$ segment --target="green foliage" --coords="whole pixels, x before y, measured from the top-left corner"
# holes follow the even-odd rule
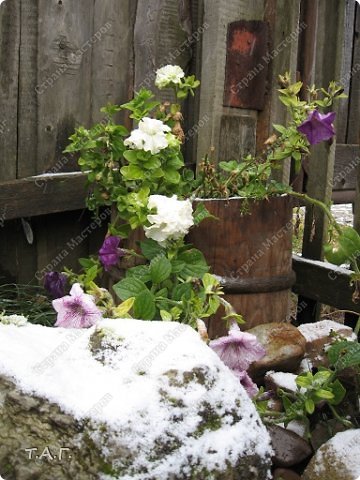
[[[115,123],[114,117],[120,110],[127,110],[131,112],[130,117],[137,121],[148,115],[153,114],[156,118],[160,118],[172,127],[175,123],[171,115],[165,115],[158,101],[154,101],[154,96],[151,91],[142,88],[135,96],[133,100],[120,106],[109,104],[101,110],[107,115],[104,120],[89,129],[80,126],[70,138],[71,142],[64,152],[71,153],[79,152],[78,162],[82,171],[86,173],[91,190],[87,203],[88,207],[92,210],[96,210],[101,206],[117,205],[118,218],[109,228],[110,232],[125,237],[133,230],[146,223],[147,205],[149,195],[154,193],[169,196],[176,194],[181,196],[191,193],[193,173],[184,167],[184,161],[180,148],[180,142],[174,139],[167,148],[155,154],[148,151],[127,148],[124,143],[125,138],[130,134],[124,126]],[[194,86],[191,77],[187,77],[183,91],[191,91]]]
[[[265,143],[265,150],[258,156],[247,155],[239,161],[232,160],[226,162],[220,161],[215,169],[215,161],[206,157],[200,166],[201,170],[197,183],[196,195],[205,198],[225,198],[233,196],[249,197],[257,199],[262,199],[277,193],[286,193],[292,190],[288,186],[277,183],[271,180],[272,171],[280,167],[282,162],[287,159],[293,159],[296,171],[300,169],[302,158],[310,153],[309,144],[305,136],[298,131],[298,127],[307,117],[310,111],[317,109],[324,109],[332,105],[334,101],[344,97],[341,87],[332,81],[327,90],[313,87],[309,90],[310,101],[300,100],[299,93],[302,87],[302,82],[290,83],[290,77],[287,73],[280,78],[283,88],[279,89],[279,99],[287,108],[290,120],[286,126],[276,124],[272,125],[275,131]]]
[[[268,409],[268,401],[266,398],[266,393],[262,388],[255,399],[255,403],[260,415],[266,423],[283,423],[286,425],[293,420],[297,420],[304,421],[308,428],[308,433],[310,436],[310,421],[313,415],[328,408],[333,416],[347,427],[353,427],[353,423],[339,413],[337,408],[341,409],[343,403],[346,397],[347,392],[341,380],[341,376],[343,371],[348,368],[353,368],[355,376],[358,375],[360,368],[360,344],[356,341],[349,341],[340,339],[334,342],[327,351],[327,356],[330,368],[320,367],[316,373],[308,372],[302,373],[296,377],[297,392],[288,392],[278,388],[277,394],[282,399],[283,408],[283,412],[274,412]]]
[[[116,295],[123,301],[133,298],[134,302],[132,313],[134,317],[151,320],[160,318],[167,321],[178,320],[196,327],[197,318],[205,318],[216,312],[222,302],[222,290],[219,283],[214,276],[208,273],[209,268],[201,252],[189,245],[185,245],[182,241],[174,242],[171,248],[165,249],[150,239],[141,242],[142,255],[149,261],[145,264],[127,269],[126,277],[113,286]]]

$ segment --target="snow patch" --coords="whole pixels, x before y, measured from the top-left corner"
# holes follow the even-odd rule
[[[328,337],[330,335],[331,331],[335,332],[339,332],[343,334],[346,332],[351,335],[346,335],[349,339],[354,340],[357,338],[351,328],[339,323],[329,320],[323,320],[314,323],[310,323],[299,325],[298,329],[306,339],[307,342],[311,342]]]

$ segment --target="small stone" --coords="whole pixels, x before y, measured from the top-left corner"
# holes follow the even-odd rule
[[[299,332],[303,335],[306,341],[306,355],[305,355],[307,362],[311,364],[314,368],[320,365],[327,365],[327,358],[324,349],[325,346],[333,343],[335,339],[341,337],[348,340],[356,340],[356,336],[351,328],[340,323],[329,320],[324,320],[313,323],[309,323],[301,325],[298,328]],[[333,333],[337,333],[334,337]]]
[[[295,472],[293,470],[281,468],[277,468],[273,473],[273,480],[301,480],[301,477]]]
[[[305,339],[298,329],[291,324],[274,322],[266,324],[259,325],[247,331],[255,335],[266,351],[266,355],[260,360],[251,365],[249,371],[250,375],[257,380],[266,372],[270,370],[292,372],[297,369],[305,353]]]
[[[346,430],[346,427],[339,421],[335,419],[328,419],[328,420],[317,423],[314,429],[311,433],[311,444],[314,450],[315,451],[319,449],[322,445],[332,438],[335,434],[340,432]]]
[[[319,448],[307,467],[302,477],[303,480],[358,480],[360,476],[360,429],[351,429],[337,434]]]
[[[312,454],[312,449],[308,442],[295,433],[286,429],[276,425],[273,425],[268,427],[274,452],[273,463],[275,466],[288,468],[300,463]]]
[[[298,389],[295,380],[297,375],[291,373],[285,372],[278,372],[270,371],[266,373],[264,378],[265,382],[265,386],[267,390],[271,390],[276,393],[279,388],[287,392],[296,392]]]

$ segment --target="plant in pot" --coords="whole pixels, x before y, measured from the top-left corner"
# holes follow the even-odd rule
[[[335,243],[343,242],[344,232],[335,222],[328,207],[321,203],[272,180],[271,173],[284,160],[292,156],[298,168],[303,155],[309,154],[309,146],[331,138],[335,134],[333,126],[334,113],[321,114],[320,110],[330,107],[333,101],[342,97],[342,89],[332,81],[327,90],[312,88],[309,93],[310,100],[306,103],[298,98],[302,83],[291,84],[287,75],[281,78],[280,100],[289,109],[291,120],[287,126],[275,125],[276,133],[269,138],[261,155],[244,157],[241,161],[219,162],[217,167],[208,155],[201,164],[197,177],[185,167],[180,147],[184,137],[182,126],[181,102],[198,87],[199,83],[193,76],[186,77],[180,67],[169,65],[158,70],[155,82],[158,88],[170,88],[174,91],[175,103],[159,103],[148,89],[141,89],[130,102],[121,106],[109,105],[102,110],[106,116],[104,121],[88,130],[80,127],[71,138],[71,142],[66,152],[80,152],[79,165],[87,174],[92,191],[88,201],[89,208],[96,210],[103,205],[115,205],[115,214],[109,228],[109,235],[119,238],[133,237],[139,226],[149,226],[149,199],[152,194],[168,197],[175,194],[180,198],[197,198],[196,217],[201,226],[190,231],[189,240],[203,252],[214,273],[218,275],[237,311],[242,312],[247,319],[247,327],[264,322],[286,320],[289,288],[294,280],[291,265],[292,202],[289,195],[309,201],[325,210],[335,235]],[[113,113],[127,109],[138,126],[131,133],[113,121]],[[124,244],[135,258],[134,241]],[[336,251],[337,245],[327,246],[327,252]],[[350,229],[356,241],[360,239],[354,230]],[[96,269],[90,262],[84,267]],[[346,252],[354,254],[354,247]],[[127,265],[122,257],[120,264]],[[223,332],[215,331],[212,336]],[[143,232],[138,239],[143,239]]]

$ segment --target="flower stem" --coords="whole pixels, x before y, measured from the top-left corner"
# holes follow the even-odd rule
[[[311,197],[306,194],[293,191],[289,191],[288,194],[294,197],[299,198],[306,202],[307,203],[309,203],[318,207],[325,213],[329,220],[331,224],[335,229],[340,236],[342,232],[341,228],[337,222],[332,214],[330,209],[326,204],[319,200]]]

